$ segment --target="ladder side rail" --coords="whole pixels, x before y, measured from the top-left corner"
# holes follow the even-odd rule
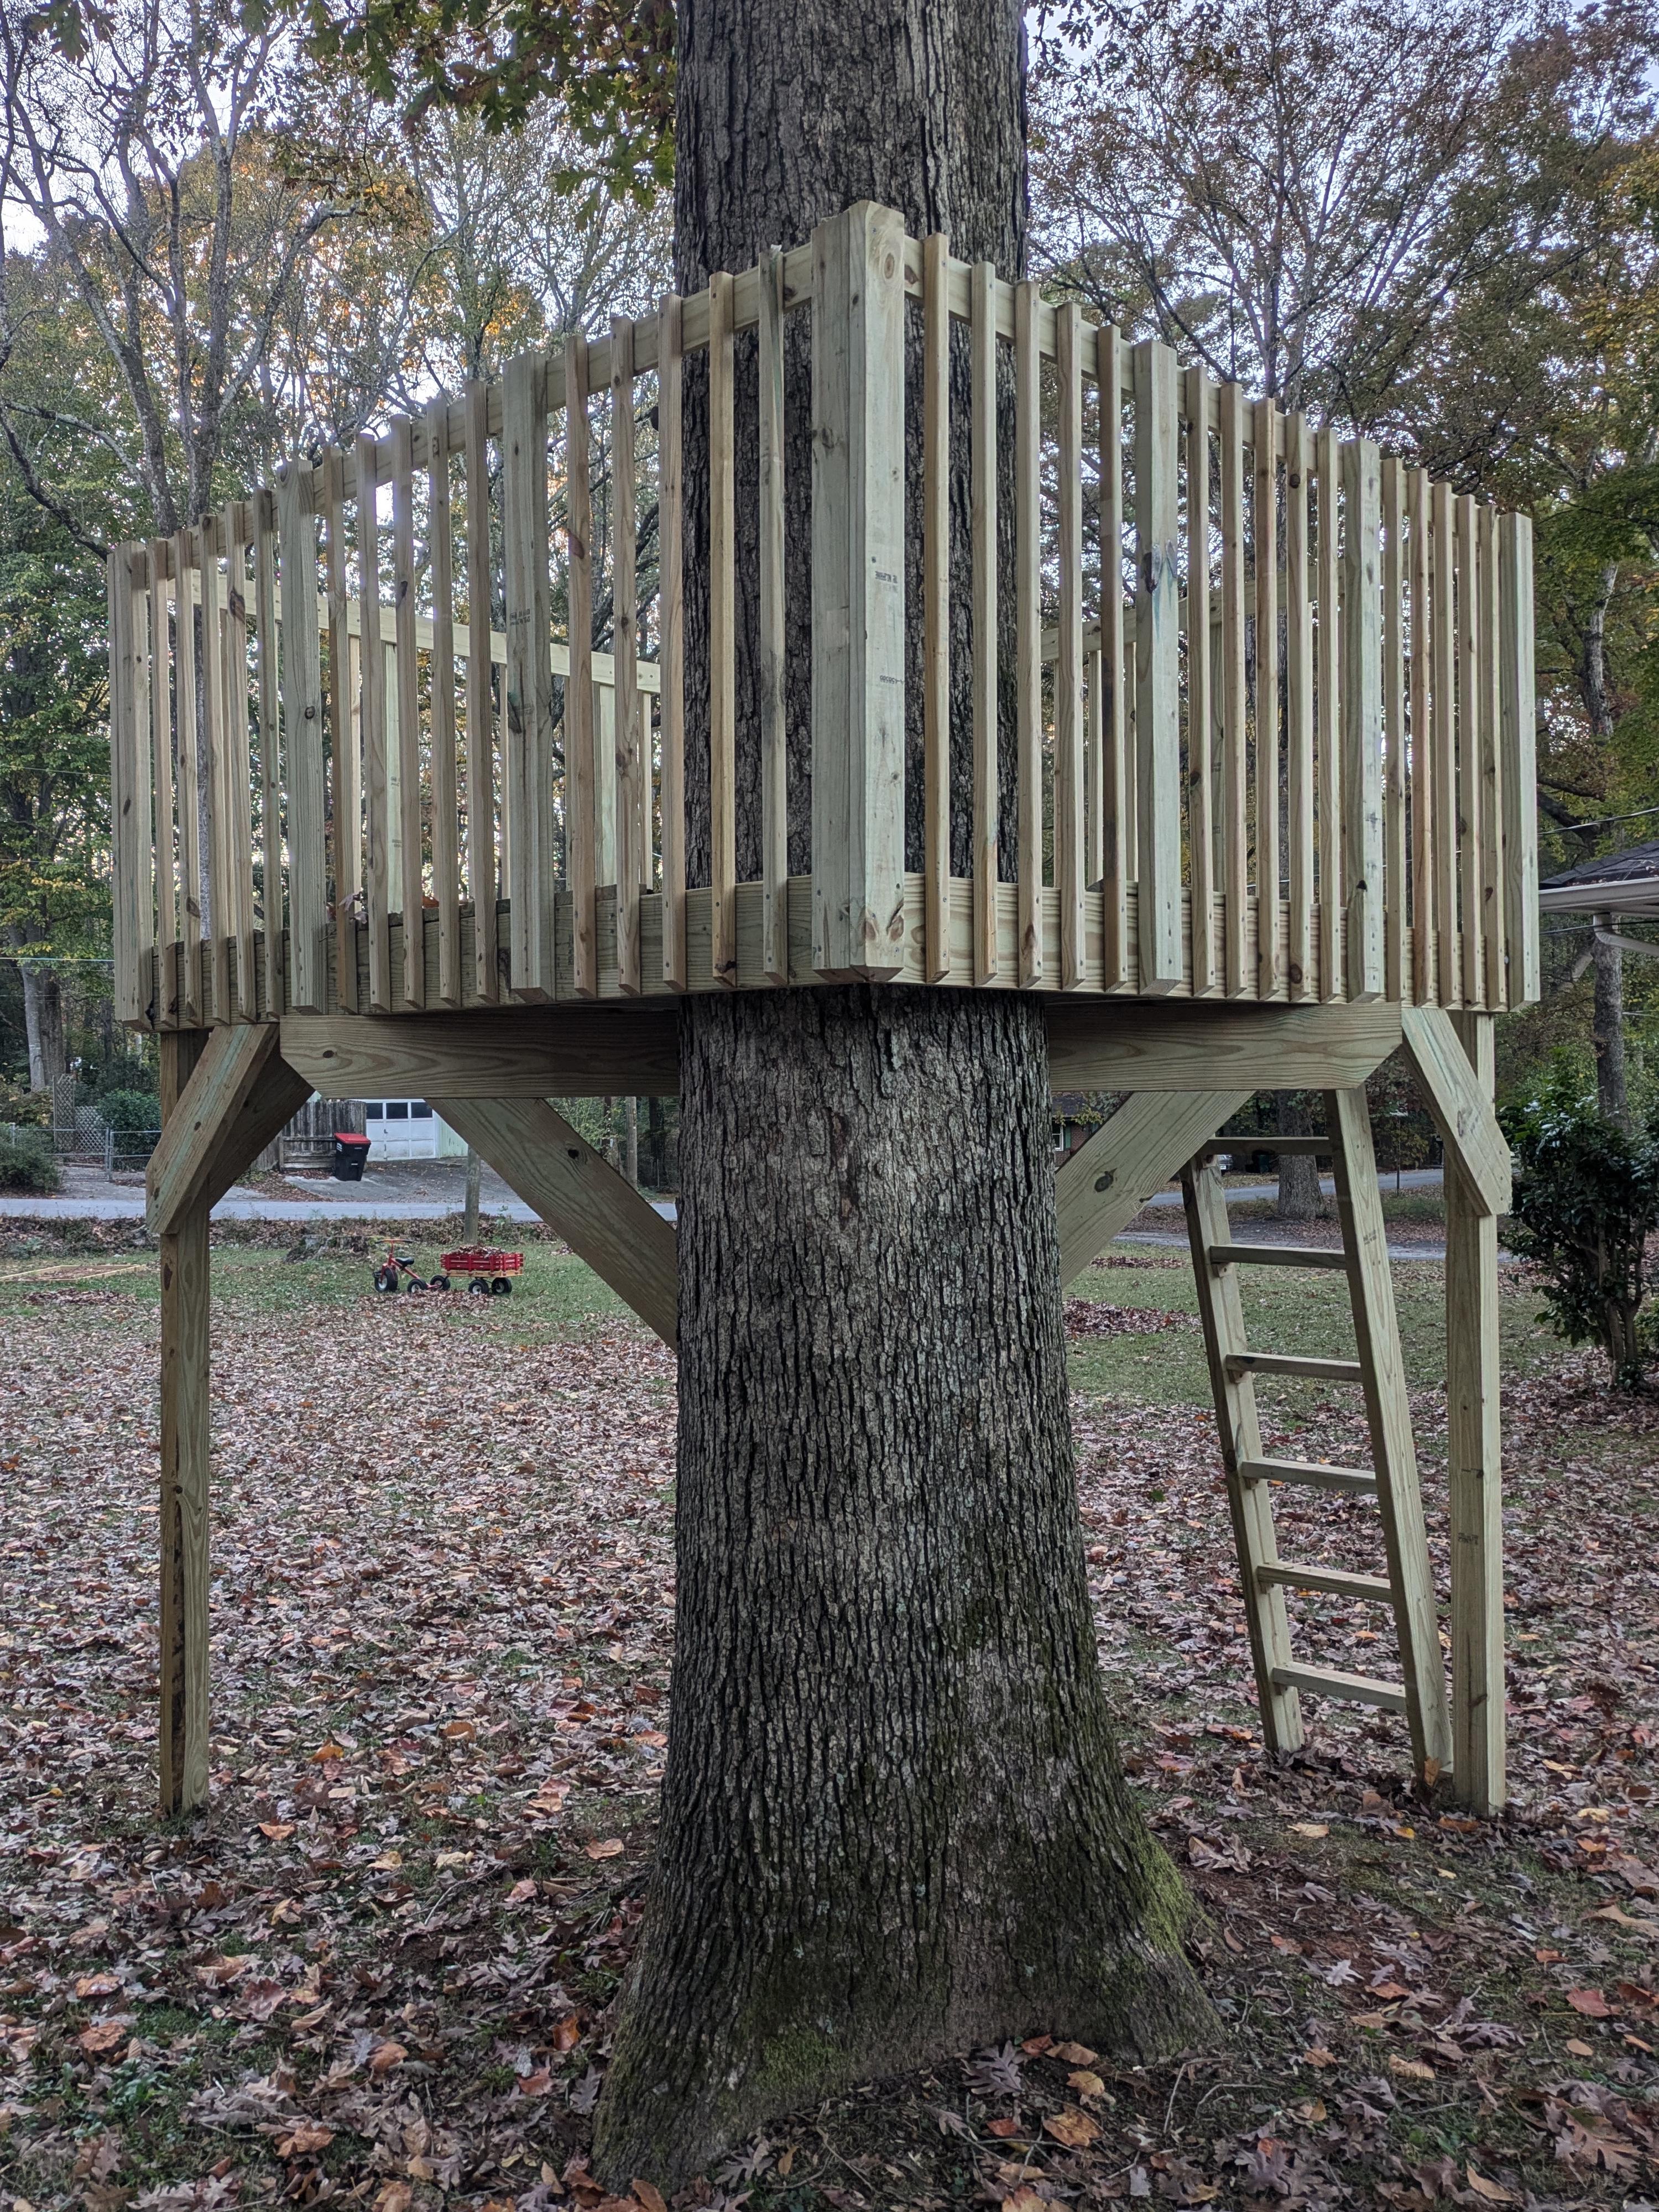
[[[1389,1574],[1395,1592],[1395,1614],[1414,1766],[1426,1782],[1450,1770],[1452,1746],[1444,1667],[1408,1402],[1365,1092],[1361,1087],[1327,1094],[1328,1127],[1337,1139],[1334,1168],[1357,1345],[1364,1377],[1364,1397]]]

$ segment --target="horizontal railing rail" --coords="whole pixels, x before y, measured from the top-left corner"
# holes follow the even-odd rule
[[[1494,1009],[1537,994],[1530,525],[1227,383],[974,264],[866,205],[823,226],[811,242],[589,340],[580,334],[308,465],[168,538],[115,548],[110,559],[116,967],[119,1012],[131,1024],[188,1026],[334,1006],[380,1012],[763,985],[856,974],[956,985],[1273,1000],[1376,999]],[[810,573],[785,564],[785,321],[805,310],[812,349]],[[786,607],[795,591],[811,595],[811,872],[790,878]],[[688,586],[707,599],[697,872],[689,874],[685,620]],[[686,405],[707,410],[698,543],[686,544]],[[757,622],[750,716],[758,743],[738,746],[738,620]],[[751,778],[760,874],[738,882],[738,780]],[[967,572],[953,561],[952,499],[969,514]],[[921,605],[906,605],[906,547],[920,543]],[[921,776],[920,833],[908,851],[905,785]],[[920,751],[908,738],[906,695],[921,672]],[[921,468],[909,465],[905,410],[921,404]]]

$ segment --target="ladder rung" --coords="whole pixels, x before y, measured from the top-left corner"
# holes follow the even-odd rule
[[[1262,1352],[1248,1351],[1226,1353],[1224,1363],[1232,1376],[1251,1373],[1289,1376],[1334,1382],[1362,1382],[1364,1376],[1359,1362],[1352,1360]]]
[[[1278,1267],[1341,1270],[1346,1267],[1346,1255],[1342,1250],[1267,1244],[1228,1243],[1210,1245],[1206,1249],[1210,1266],[1218,1267],[1240,1262]]]
[[[1273,1668],[1271,1678],[1276,1686],[1291,1687],[1402,1713],[1407,1709],[1404,1686],[1372,1678],[1322,1668],[1285,1665]]]
[[[1374,1494],[1377,1485],[1372,1470],[1339,1468],[1287,1459],[1240,1459],[1237,1470],[1243,1482],[1277,1481],[1304,1486],[1359,1494]]]
[[[1375,1602],[1394,1604],[1393,1589],[1386,1577],[1333,1570],[1306,1564],[1281,1562],[1256,1567],[1257,1583],[1264,1587],[1279,1586],[1317,1591]]]
[[[1308,1135],[1291,1137],[1261,1138],[1252,1136],[1213,1139],[1201,1148],[1200,1157],[1261,1152],[1280,1155],[1310,1155],[1334,1157],[1341,1152],[1340,1145],[1334,1138],[1326,1135]]]

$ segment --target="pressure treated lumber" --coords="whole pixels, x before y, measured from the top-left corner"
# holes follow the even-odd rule
[[[1242,1090],[1347,1087],[1361,1083],[1400,1042],[1400,1009],[1384,1003],[1232,1007],[1206,1001],[1049,1000],[1048,1009],[1050,1079],[1055,1090],[1199,1091],[1223,1085]]]
[[[1469,1191],[1487,1214],[1507,1213],[1511,1193],[1511,1157],[1495,1115],[1489,1091],[1484,1090],[1460,1041],[1452,1017],[1437,1006],[1404,1008],[1401,1012],[1402,1038],[1411,1066],[1444,1142],[1448,1157],[1459,1168]]]
[[[1212,1134],[1249,1101],[1249,1091],[1196,1091],[1187,1093],[1153,1092],[1131,1097],[1061,1165],[1055,1177],[1062,1287],[1076,1278],[1135,1215],[1151,1196],[1165,1187]]]
[[[678,1279],[676,1231],[544,1101],[525,1098],[483,1098],[436,1096],[431,1099],[435,1110],[671,1348],[676,1341]]]
[[[1451,1729],[1409,1407],[1365,1091],[1357,1087],[1327,1094],[1325,1126],[1340,1140],[1333,1164],[1357,1342],[1362,1367],[1373,1467],[1380,1471],[1378,1504],[1390,1578],[1396,1594],[1395,1624],[1403,1660],[1407,1712],[1414,1765],[1421,1780],[1431,1784],[1452,1762]]]
[[[207,1798],[209,1681],[209,1470],[210,1465],[208,1203],[198,1201],[160,1241],[161,1325],[161,1459],[159,1498],[159,1798],[161,1814],[168,1818],[195,1808]],[[163,1127],[176,1121],[193,1071],[209,1040],[207,1032],[191,1030],[167,1032],[160,1041]]]
[[[826,979],[887,978],[901,968],[905,905],[903,825],[905,625],[902,222],[893,212],[864,202],[814,231],[815,339],[812,356],[811,539],[812,969]]]
[[[322,1097],[436,1097],[489,1098],[671,1096],[678,1091],[678,1013],[674,1006],[630,1009],[562,1005],[556,1008],[517,1007],[446,1017],[431,1013],[419,1019],[343,1015],[284,1018],[281,1026],[282,1055]]]
[[[1248,1630],[1264,1741],[1270,1753],[1290,1753],[1304,1741],[1297,1690],[1279,1674],[1291,1661],[1289,1620],[1283,1588],[1261,1580],[1255,1570],[1279,1564],[1271,1498],[1265,1486],[1248,1479],[1244,1469],[1261,1460],[1262,1444],[1253,1377],[1231,1367],[1228,1355],[1244,1349],[1247,1334],[1237,1272],[1204,1266],[1200,1255],[1230,1237],[1226,1204],[1218,1173],[1194,1161],[1182,1173],[1182,1190],[1201,1324],[1217,1407],[1218,1427],[1236,1549],[1241,1564]]]
[[[1449,1158],[1445,1181],[1448,1468],[1452,1543],[1450,1571],[1455,1796],[1461,1805],[1482,1816],[1499,1812],[1506,1798],[1502,1486],[1498,1290],[1498,1221],[1455,1157]],[[1493,1021],[1489,1015],[1457,1016],[1460,1049],[1478,1086],[1489,1098],[1493,1080]]]
[[[165,1117],[161,1135],[146,1172],[147,1218],[157,1235],[173,1232],[197,1210],[211,1207],[305,1102],[312,1087],[282,1060],[276,1025],[238,1024],[213,1030],[173,1115]]]

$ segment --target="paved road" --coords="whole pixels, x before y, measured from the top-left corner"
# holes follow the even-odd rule
[[[233,1189],[215,1206],[212,1218],[304,1224],[350,1219],[416,1223],[444,1219],[460,1211],[465,1198],[464,1164],[447,1161],[399,1164],[368,1170],[359,1184],[343,1183],[331,1178],[283,1177],[283,1188]],[[145,1210],[143,1189],[135,1183],[106,1182],[99,1170],[71,1167],[65,1171],[64,1193],[58,1197],[0,1196],[0,1218],[143,1221]],[[538,1218],[500,1177],[484,1171],[481,1201],[486,1213],[522,1223]],[[1228,1187],[1228,1204],[1275,1197],[1276,1184],[1265,1182]],[[1438,1188],[1442,1177],[1438,1169],[1407,1171],[1399,1179],[1402,1188]],[[1179,1207],[1180,1193],[1166,1189],[1148,1200],[1152,1207]],[[1418,1246],[1399,1251],[1400,1257],[1443,1256]],[[665,1218],[674,1218],[674,1200],[654,1201]],[[1131,1241],[1163,1241],[1149,1232]],[[1328,1177],[1321,1186],[1328,1194],[1333,1187]]]

